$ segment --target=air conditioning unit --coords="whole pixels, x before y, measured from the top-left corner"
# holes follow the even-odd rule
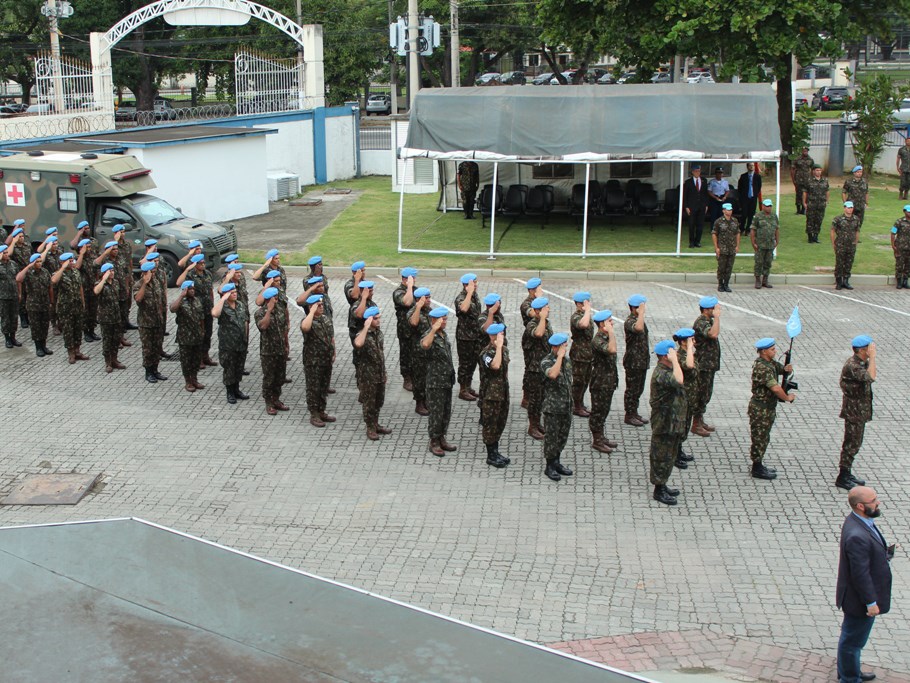
[[[286,173],[267,176],[268,195],[269,201],[276,201],[293,197],[299,193],[299,176]]]

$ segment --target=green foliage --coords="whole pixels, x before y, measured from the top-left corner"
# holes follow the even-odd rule
[[[900,101],[910,93],[910,89],[906,86],[897,87],[886,74],[878,74],[873,78],[868,80],[856,94],[854,98],[847,103],[847,110],[856,114],[858,118],[858,125],[853,134],[853,148],[857,163],[864,167],[866,175],[871,177],[876,159],[881,155],[884,149],[886,136],[894,127],[893,112],[900,107]]]
[[[32,59],[38,51],[49,51],[49,37],[47,20],[39,13],[43,0],[0,0],[0,78],[13,81],[21,85],[27,101],[29,92],[34,82],[34,70]]]
[[[791,130],[790,144],[791,154],[788,156],[791,161],[798,157],[801,153],[802,148],[809,146],[811,135],[811,128],[816,117],[815,112],[807,105],[803,105],[796,113]]]

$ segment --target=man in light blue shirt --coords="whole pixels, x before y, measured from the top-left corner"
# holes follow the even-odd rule
[[[715,168],[715,177],[708,182],[709,203],[710,211],[709,216],[711,226],[722,215],[722,205],[729,200],[730,192],[729,182],[723,176],[723,168],[719,166]]]

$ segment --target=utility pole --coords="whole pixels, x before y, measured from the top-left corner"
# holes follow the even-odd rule
[[[65,110],[63,79],[61,71],[61,56],[58,27],[58,18],[72,16],[73,12],[72,5],[65,0],[58,5],[57,0],[48,0],[41,8],[42,15],[48,16],[51,52],[51,64],[54,87],[54,113],[62,114]]]
[[[407,54],[409,72],[408,93],[409,109],[413,106],[414,100],[420,87],[419,44],[419,29],[418,4],[417,0],[408,0],[408,56]]]
[[[304,99],[305,87],[305,70],[303,46],[298,43],[297,48],[298,93],[297,100],[297,105],[299,109],[303,109],[305,105]],[[297,24],[302,26],[302,15],[301,0],[296,0],[296,18]]]
[[[450,0],[450,23],[451,43],[450,47],[451,77],[451,87],[460,87],[460,47],[459,24],[459,9],[458,0]]]
[[[391,109],[391,114],[398,114],[398,62],[396,54],[393,49],[390,53],[390,60],[389,64],[390,68]],[[388,8],[389,24],[391,25],[395,20],[393,12],[393,0],[388,0]]]

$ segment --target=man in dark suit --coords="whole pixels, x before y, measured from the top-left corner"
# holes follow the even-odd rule
[[[845,519],[842,530],[836,597],[836,604],[844,613],[842,628],[838,646],[837,668],[839,683],[858,683],[874,679],[875,674],[862,672],[860,666],[861,652],[867,641],[877,615],[887,613],[890,609],[892,577],[889,563],[894,553],[894,546],[888,546],[873,521],[882,512],[875,490],[869,487],[857,486],[850,490],[848,498],[852,511]]]
[[[739,177],[737,189],[739,201],[742,212],[741,229],[744,235],[749,233],[752,221],[756,213],[757,203],[762,187],[762,177],[755,169],[755,164],[751,162],[747,164],[747,171]]]
[[[707,184],[701,177],[701,166],[697,164],[692,166],[691,177],[683,183],[683,209],[688,222],[689,234],[689,248],[700,247],[704,221],[708,208],[708,197]]]

